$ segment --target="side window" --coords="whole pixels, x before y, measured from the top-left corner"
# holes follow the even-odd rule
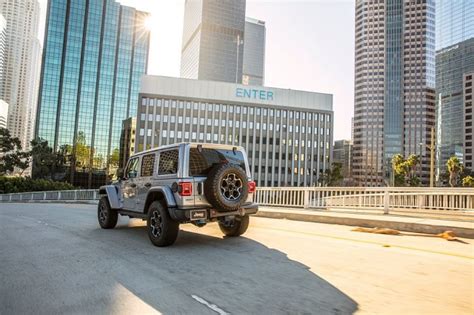
[[[142,158],[140,177],[152,176],[153,174],[154,167],[155,163],[155,155],[154,153],[152,154],[144,155]]]
[[[158,175],[165,175],[176,174],[178,170],[179,150],[168,150],[170,151],[165,151],[160,153],[158,172]]]
[[[127,169],[126,174],[125,174],[127,178],[136,178],[138,174],[138,157],[131,159],[128,165]]]

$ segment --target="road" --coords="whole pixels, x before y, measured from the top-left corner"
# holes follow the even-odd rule
[[[460,242],[449,242],[442,239],[417,235],[394,236],[369,234],[351,231],[351,227],[261,218],[252,218],[249,230],[242,238],[223,238],[215,223],[202,228],[184,224],[174,247],[160,248],[152,246],[147,237],[144,222],[121,217],[117,229],[103,230],[97,225],[95,205],[44,204],[0,204],[0,314],[52,314],[63,313],[102,314],[106,313],[221,314],[350,314],[354,313],[401,314],[472,314],[474,310],[474,241],[465,239]]]

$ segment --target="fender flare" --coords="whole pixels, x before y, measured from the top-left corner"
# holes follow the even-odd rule
[[[157,192],[162,194],[166,203],[167,207],[172,208],[177,207],[176,202],[174,198],[173,192],[171,191],[170,187],[164,186],[155,186],[151,188],[148,191],[145,204],[149,204],[149,196],[152,194]],[[146,206],[144,210],[145,212],[146,210]]]
[[[99,190],[99,194],[102,195],[106,195],[108,199],[111,208],[114,209],[121,209],[122,207],[122,203],[119,197],[118,190],[117,192],[117,187],[113,185],[107,185],[105,186],[101,186]]]

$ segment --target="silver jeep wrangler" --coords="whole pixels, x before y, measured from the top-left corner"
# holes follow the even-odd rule
[[[249,223],[249,214],[256,214],[259,208],[253,201],[253,195],[256,189],[256,184],[251,178],[246,151],[241,147],[213,144],[181,143],[161,147],[141,152],[130,157],[125,170],[118,172],[119,180],[111,185],[102,186],[99,191],[101,196],[98,207],[98,222],[103,229],[110,229],[116,226],[118,214],[146,220],[148,235],[152,243],[157,246],[168,246],[173,244],[177,238],[180,223],[192,223],[200,227],[209,222],[217,221],[222,232],[227,236],[239,236],[247,230]]]

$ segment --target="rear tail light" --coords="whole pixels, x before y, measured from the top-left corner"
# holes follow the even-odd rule
[[[178,192],[180,196],[191,196],[192,194],[192,182],[180,182],[178,185]]]
[[[254,193],[256,190],[256,185],[255,181],[250,181],[248,184],[248,192],[250,193]]]

